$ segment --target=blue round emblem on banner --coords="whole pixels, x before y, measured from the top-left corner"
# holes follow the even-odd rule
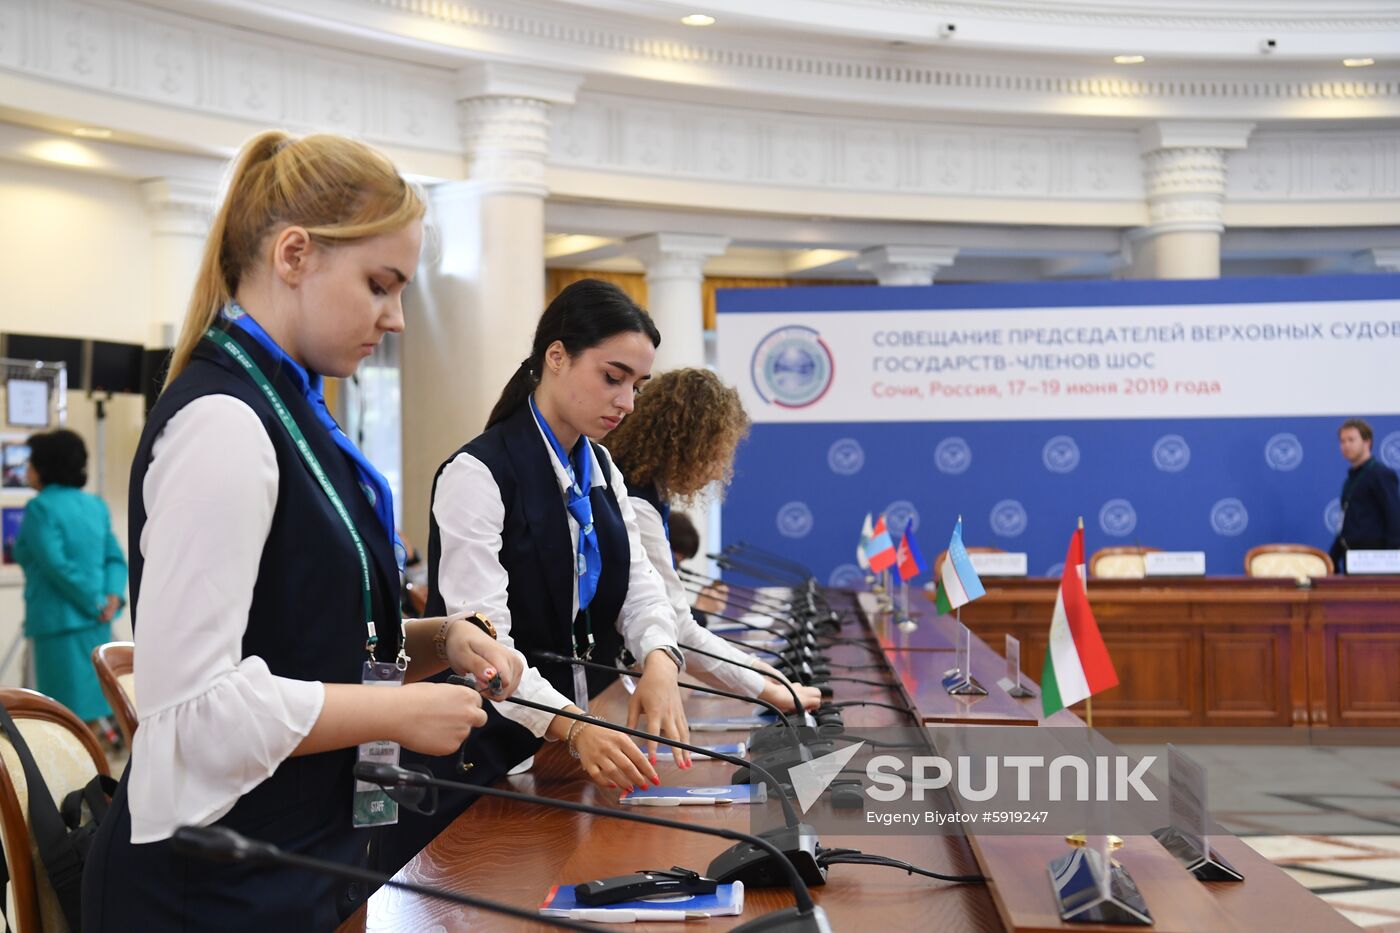
[[[828,347],[814,329],[803,326],[789,326],[772,331],[757,344],[751,362],[751,374],[756,391],[765,402],[791,408],[807,407],[822,398],[830,387],[834,376],[834,359]]]
[[[1400,432],[1391,432],[1384,437],[1376,449],[1377,454],[1382,462],[1393,469],[1400,469]]]
[[[1230,537],[1238,536],[1246,530],[1249,520],[1247,509],[1240,499],[1229,497],[1217,501],[1212,508],[1210,514],[1210,523],[1213,530],[1218,535]]]
[[[811,532],[814,524],[814,517],[810,509],[805,503],[798,501],[785,503],[778,511],[776,519],[777,528],[780,534],[789,538],[803,538]]]
[[[1080,450],[1072,437],[1061,435],[1050,438],[1044,446],[1042,453],[1042,461],[1047,470],[1055,473],[1066,474],[1074,471],[1080,462]]]
[[[1326,505],[1323,516],[1324,524],[1328,532],[1334,535],[1338,534],[1341,528],[1343,516],[1339,498],[1333,498]]]
[[[1293,471],[1303,462],[1303,448],[1297,436],[1291,433],[1280,433],[1272,436],[1266,443],[1264,452],[1265,460],[1271,469],[1279,471]]]
[[[862,446],[853,438],[840,438],[829,447],[827,458],[828,465],[832,472],[839,475],[854,475],[860,472],[865,462],[865,456]]]
[[[913,504],[907,500],[897,500],[888,504],[884,510],[888,530],[892,538],[896,538],[903,533],[906,528],[911,531],[917,531],[919,526],[919,513]]]
[[[1183,436],[1176,434],[1168,434],[1159,438],[1153,446],[1152,455],[1154,466],[1159,470],[1165,472],[1181,472],[1189,465],[1191,457],[1190,447]]]
[[[835,588],[857,588],[863,585],[865,581],[865,572],[857,564],[840,564],[832,570],[828,578],[828,586]]]
[[[1115,498],[1104,503],[1099,512],[1099,525],[1103,532],[1111,536],[1120,537],[1127,536],[1135,529],[1137,518],[1135,510],[1130,501],[1122,498]]]
[[[1008,499],[997,502],[992,508],[989,519],[992,532],[998,536],[1007,537],[1016,537],[1024,532],[1028,523],[1028,517],[1025,509],[1019,501]]]
[[[972,461],[972,452],[967,442],[962,437],[948,437],[938,443],[934,451],[935,466],[942,473],[952,475],[964,473],[969,467]]]

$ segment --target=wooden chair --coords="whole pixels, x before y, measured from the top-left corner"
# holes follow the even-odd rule
[[[1136,546],[1116,546],[1103,548],[1093,553],[1089,562],[1089,576],[1104,579],[1143,579],[1146,575],[1144,554],[1160,550],[1159,548]]]
[[[1292,578],[1301,581],[1331,575],[1335,568],[1329,554],[1317,548],[1305,545],[1288,543],[1276,543],[1257,546],[1248,551],[1245,558],[1245,572],[1249,577]]]
[[[135,702],[133,664],[134,643],[130,642],[114,642],[100,645],[93,650],[92,659],[102,691],[112,710],[126,745],[130,750],[138,719]]]
[[[967,546],[966,549],[970,554],[981,553],[1005,553],[1005,549],[997,547],[975,546]],[[935,559],[933,573],[935,579],[941,579],[941,569],[947,557],[947,550],[945,549],[939,553]]]
[[[8,915],[15,933],[68,933],[68,927],[28,829],[28,789],[23,768],[7,735],[0,738],[0,839],[10,876],[13,911]],[[0,688],[0,702],[15,720],[58,807],[67,794],[86,785],[97,774],[109,775],[108,765],[95,736],[76,715],[56,701],[35,691],[19,688]]]

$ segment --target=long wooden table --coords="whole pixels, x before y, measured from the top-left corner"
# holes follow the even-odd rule
[[[1400,580],[1332,577],[1301,586],[1290,580],[1219,578],[1089,581],[1090,601],[1122,685],[1094,698],[1095,725],[1136,727],[1269,726],[1302,730],[1332,727],[1400,727]],[[1058,579],[987,580],[987,595],[962,609],[962,621],[997,648],[1007,633],[1021,640],[1023,672],[1038,679],[1043,663]]]
[[[984,873],[989,884],[952,884],[876,867],[836,865],[826,885],[813,889],[814,899],[826,910],[835,931],[879,928],[955,931],[1106,930],[1115,928],[1060,923],[1055,913],[1045,863],[1067,850],[1056,837],[972,837],[928,835],[841,837],[823,835],[822,844],[874,851],[947,873]],[[483,798],[461,816],[399,873],[399,879],[473,893],[517,905],[538,905],[552,885],[676,864],[701,869],[726,847],[724,840]],[[1295,881],[1232,839],[1227,856],[1246,869],[1249,881],[1232,887],[1199,884],[1150,838],[1131,840],[1119,858],[1132,869],[1157,920],[1156,930],[1356,929]],[[861,625],[848,625],[842,634],[862,642],[831,650],[833,660],[852,665],[874,663],[888,644],[886,671],[863,672],[867,678],[890,686],[837,683],[839,700],[866,699],[908,707],[917,680],[939,676],[953,655],[937,648],[899,649],[890,619],[865,613]],[[340,929],[345,930],[487,930],[535,928],[465,908],[384,888]],[[530,773],[504,780],[502,786],[555,798],[612,806],[616,798],[581,778],[577,766],[558,745],[544,747]],[[705,920],[705,930],[725,930],[793,901],[786,889],[748,890],[742,917]],[[695,808],[646,811],[685,821],[747,830],[750,816],[739,808]],[[665,764],[657,766],[664,783],[695,785],[728,783],[732,767],[706,760],[685,773]],[[880,707],[850,707],[844,711],[848,728],[908,725],[906,716]],[[1006,663],[984,643],[973,638],[973,670],[992,690]],[[1003,698],[1043,725],[1083,726],[1068,710],[1041,722],[1038,699]],[[730,701],[698,698],[686,703],[693,716],[734,714],[742,708]],[[617,684],[602,696],[594,709],[617,721],[623,717],[626,696]],[[923,629],[945,640],[951,621],[935,617],[930,605],[917,609]],[[742,736],[703,733],[700,742],[735,740]],[[640,924],[634,929],[675,930],[672,924]]]

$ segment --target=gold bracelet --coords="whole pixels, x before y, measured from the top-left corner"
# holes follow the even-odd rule
[[[566,738],[567,745],[570,756],[575,759],[579,759],[580,755],[575,745],[576,734],[581,732],[581,728],[589,724],[581,719],[575,719],[568,732]],[[597,717],[588,716],[591,720]]]

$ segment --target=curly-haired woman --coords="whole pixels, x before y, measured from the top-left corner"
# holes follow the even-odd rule
[[[648,558],[664,583],[678,621],[679,643],[726,656],[735,662],[767,669],[769,677],[689,651],[686,669],[715,686],[758,697],[791,712],[793,697],[776,670],[704,629],[692,615],[685,590],[675,570],[669,539],[669,518],[673,505],[692,505],[712,484],[729,482],[737,446],[747,435],[750,422],[736,391],[708,370],[690,368],[669,371],[653,377],[644,394],[638,396],[633,413],[608,435],[607,446],[623,474]],[[813,709],[821,703],[818,689],[798,685],[793,688],[806,709]]]

